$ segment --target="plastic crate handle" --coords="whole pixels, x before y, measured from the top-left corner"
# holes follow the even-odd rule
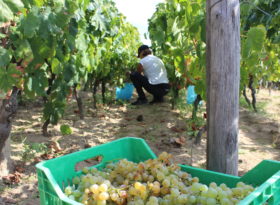
[[[100,145],[90,148],[86,149],[66,155],[56,159],[60,161],[59,163],[62,167],[64,165],[63,169],[71,169],[76,173],[80,172],[75,170],[76,164],[77,164],[83,161],[94,158],[95,157],[102,156],[102,160],[97,164],[93,166],[100,166],[106,162],[113,161],[121,159],[119,154],[121,150],[125,149],[131,143],[132,143],[136,146],[141,144],[144,146],[140,149],[147,152],[148,152],[155,157],[156,157],[149,147],[145,142],[143,139],[142,139],[130,137],[126,138],[122,138],[118,140],[105,144]]]
[[[110,160],[110,154],[107,152],[105,146],[106,148],[107,144],[102,144],[104,145],[100,145],[93,148],[89,148],[85,150],[84,150],[68,155],[69,159],[71,158],[71,162],[67,165],[70,166],[74,171],[75,173],[80,172],[80,170],[76,170],[76,166],[80,163],[84,161],[89,160],[89,161],[94,158],[97,158],[101,156],[102,158],[98,163],[88,166],[89,167],[96,166],[100,166],[105,163],[105,162]]]
[[[103,155],[99,155],[94,157],[89,157],[89,158],[84,160],[77,163],[76,163],[75,167],[75,171],[77,172],[81,171],[83,167],[88,167],[99,166],[103,164],[104,163],[103,161],[103,157],[104,159]],[[81,169],[79,165],[79,164],[83,162],[87,163],[85,165],[87,166],[83,166]]]

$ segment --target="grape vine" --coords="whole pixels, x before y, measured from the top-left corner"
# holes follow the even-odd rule
[[[158,5],[157,10],[149,21],[149,34],[153,43],[152,46],[158,55],[164,59],[172,85],[173,103],[173,108],[176,103],[176,99],[178,96],[178,90],[191,84],[196,86],[196,91],[203,100],[206,100],[206,72],[205,17],[205,2],[198,0],[191,1],[177,0],[169,0]],[[241,65],[241,90],[244,90],[246,84],[253,88],[262,80],[275,81],[279,81],[280,77],[279,54],[279,32],[279,3],[276,1],[266,1],[250,2],[244,1],[241,5],[241,20],[242,24],[241,35],[242,52]]]
[[[136,60],[134,51],[139,45],[139,34],[136,28],[126,22],[125,18],[117,9],[114,2],[110,0],[102,0],[91,1],[87,0],[75,1],[68,0],[52,1],[7,1],[5,5],[6,10],[1,16],[1,26],[2,30],[0,38],[2,43],[0,50],[0,77],[1,81],[0,86],[2,98],[11,90],[12,86],[16,86],[22,89],[24,95],[30,98],[43,97],[44,101],[44,109],[43,114],[44,124],[42,128],[44,135],[48,135],[47,129],[49,124],[57,124],[62,117],[67,103],[67,98],[73,93],[77,100],[78,105],[80,109],[80,117],[83,118],[82,101],[79,92],[89,81],[96,86],[99,82],[103,82],[104,93],[106,83],[110,83],[121,84],[125,78],[125,72],[135,64]],[[3,15],[7,13],[12,15]],[[11,4],[18,3],[18,5]]]

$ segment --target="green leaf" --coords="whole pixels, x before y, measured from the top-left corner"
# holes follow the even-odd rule
[[[5,2],[11,10],[12,11],[15,13],[22,10],[24,7],[24,6],[21,0],[3,0],[4,4]]]
[[[40,62],[44,62],[44,59],[47,59],[54,56],[55,52],[55,51],[53,47],[55,46],[50,44],[55,42],[51,41],[49,41],[42,39],[38,37],[37,37],[29,40],[30,45],[32,49],[33,54],[35,59]]]
[[[254,53],[247,59],[246,63],[247,61],[247,65],[251,68],[255,68],[253,67],[256,66],[259,62],[259,56],[255,53]]]
[[[60,74],[62,72],[63,68],[61,66],[60,61],[56,58],[54,58],[51,63],[51,68],[53,73],[56,74]]]
[[[8,68],[9,69],[1,68],[0,69],[0,90],[4,90],[6,92],[12,88],[17,82],[19,79],[15,77],[15,75],[19,75],[22,73],[16,69],[16,65],[14,64],[10,64]]]
[[[65,0],[55,0],[54,2],[54,6],[56,9],[60,9],[64,7],[65,5]]]
[[[77,49],[82,50],[80,51],[84,51],[87,50],[88,46],[88,41],[85,36],[85,35],[80,34],[80,36],[79,34],[76,38],[76,45]]]
[[[33,0],[33,1],[37,7],[42,7],[44,5],[45,1],[46,0]]]
[[[178,35],[181,30],[179,28],[178,23],[179,17],[177,16],[173,24],[172,28],[172,32],[174,36]]]
[[[99,7],[95,12],[95,14],[91,17],[90,21],[92,25],[96,27],[97,29],[101,31],[105,31],[106,30],[105,19],[103,15],[102,16],[102,11]]]
[[[18,62],[21,59],[27,57],[25,56],[29,56],[32,55],[32,51],[28,41],[26,40],[19,40],[18,42],[14,42],[16,43],[16,47],[15,54],[14,54]]]
[[[24,7],[24,6],[21,0],[3,0],[1,1],[0,2],[0,24],[8,21],[12,19],[13,19],[15,13],[22,10]]]
[[[81,62],[84,67],[89,67],[90,65],[90,60],[86,52],[83,52],[82,56],[81,57]]]
[[[40,13],[41,19],[41,21],[39,31],[38,33],[40,37],[46,39],[50,41],[52,40],[52,36],[59,35],[61,35],[62,31],[62,28],[59,27],[56,22],[57,20],[57,15],[55,12],[54,13],[50,7],[46,7],[46,9]]]
[[[200,23],[201,30],[201,34],[200,35],[201,39],[205,44],[206,42],[206,22],[205,18],[203,18]]]
[[[273,43],[276,44],[280,44],[280,34],[276,35],[277,36],[273,39]]]
[[[157,44],[160,45],[164,43],[165,41],[165,32],[161,30],[157,30],[159,31],[156,31],[155,35],[154,40],[157,41]]]
[[[0,39],[5,38],[8,36],[5,34],[0,33]]]
[[[4,23],[13,18],[13,15],[14,17],[12,10],[8,7],[7,3],[6,5],[3,1],[0,1],[0,9],[1,7],[0,11],[1,9],[0,16],[0,26],[2,22],[3,23]]]
[[[22,27],[24,35],[28,38],[32,38],[35,34],[38,29],[39,29],[40,25],[40,18],[39,18],[37,9],[33,9],[30,13],[28,13],[26,18],[23,19],[21,27]]]
[[[65,48],[70,50],[69,51],[69,52],[73,51],[76,47],[76,43],[77,39],[75,41],[75,37],[71,35],[67,35],[66,42],[66,43],[68,47]]]
[[[46,72],[42,70],[44,68],[42,68],[35,70],[25,81],[25,86],[30,93],[28,93],[32,96],[34,95],[32,94],[37,94],[39,96],[43,96],[46,94],[45,91],[48,86],[48,77]]]
[[[190,26],[189,30],[192,34],[192,35],[196,34],[199,30],[200,24],[200,19],[196,18],[191,26]]]
[[[71,135],[72,134],[72,130],[69,125],[62,125],[60,126],[60,130],[62,134],[63,135]]]
[[[32,91],[32,83],[33,79],[30,77],[26,80],[25,81],[25,87],[26,87],[28,91]]]
[[[176,56],[175,61],[174,59],[174,64],[176,68],[176,70],[180,72],[181,73],[183,73],[184,68],[185,70],[184,61],[184,57],[182,56]]]
[[[242,46],[242,56],[244,59],[249,57],[251,49],[251,43],[249,41],[245,41]]]
[[[259,26],[257,27],[251,27],[249,31],[248,32],[247,36],[247,40],[249,43],[252,49],[257,50],[255,51],[260,51],[262,50],[266,35],[266,30],[264,26]]]
[[[60,100],[55,99],[53,100],[51,99],[55,96],[51,96],[48,103],[46,103],[43,112],[43,117],[45,120],[49,119],[51,123],[55,125],[58,121],[63,115],[64,114],[65,102]]]
[[[7,66],[10,62],[11,58],[11,56],[8,50],[7,50],[2,47],[0,47],[0,68],[3,67]]]
[[[79,8],[78,2],[77,4],[77,1],[70,0],[66,0],[65,4],[66,2],[66,5],[67,11],[72,14],[76,12],[75,11]]]
[[[73,18],[74,19],[71,19],[69,26],[69,33],[73,36],[75,37],[78,33],[78,25],[77,21]]]
[[[65,66],[63,71],[63,75],[64,79],[67,83],[71,83],[72,82],[75,75],[75,65],[71,64],[69,64]]]
[[[192,7],[193,13],[196,13],[202,10],[200,9],[204,7],[201,6],[201,3],[194,2],[193,4],[192,2]]]

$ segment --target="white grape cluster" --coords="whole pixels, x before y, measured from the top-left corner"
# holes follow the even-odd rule
[[[73,186],[69,186],[64,189],[65,193],[70,199],[75,200],[85,205],[186,205],[190,204],[207,205],[234,205],[244,198],[254,190],[252,186],[239,182],[235,188],[230,188],[223,184],[218,185],[213,182],[208,186],[200,183],[198,177],[193,177],[189,174],[180,170],[180,167],[171,163],[172,156],[164,151],[157,159],[149,160],[137,164],[124,159],[116,163],[109,163],[101,172],[95,168],[90,169],[86,168],[82,169],[83,175],[73,178]]]

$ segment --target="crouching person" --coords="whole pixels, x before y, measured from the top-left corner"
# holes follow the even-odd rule
[[[163,102],[165,95],[169,92],[170,88],[169,82],[166,69],[161,59],[153,55],[151,49],[146,45],[141,45],[138,50],[138,56],[141,60],[137,67],[137,71],[130,74],[131,81],[136,89],[138,95],[138,99],[131,105],[142,105],[148,103],[147,99],[143,90],[143,88],[148,92],[153,95],[153,99],[149,104],[159,103]]]

